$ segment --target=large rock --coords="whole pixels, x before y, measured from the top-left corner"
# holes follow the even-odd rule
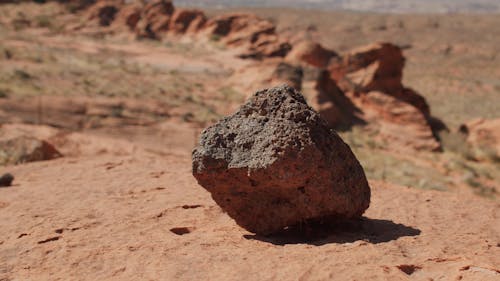
[[[322,221],[343,218],[353,218],[361,216],[368,207],[370,199],[370,190],[363,169],[350,149],[335,132],[331,131],[324,120],[308,106],[301,94],[287,85],[257,92],[233,115],[222,119],[216,124],[204,130],[199,144],[193,151],[193,175],[203,187],[209,191],[216,202],[225,211],[241,226],[252,232],[260,234],[268,234],[279,231],[286,227],[318,220]]]
[[[62,156],[52,145],[45,141],[36,139],[37,138],[23,136],[7,140],[0,141],[0,165],[19,164],[29,162],[48,160],[54,159]]]

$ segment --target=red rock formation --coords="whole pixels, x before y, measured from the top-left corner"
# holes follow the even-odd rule
[[[303,62],[312,66],[320,68],[324,68],[328,65],[331,58],[338,56],[336,52],[323,48],[320,44],[312,41],[305,40],[295,44],[290,52],[286,57],[287,61],[296,62]]]
[[[431,118],[429,106],[423,97],[414,91],[402,85],[402,73],[405,59],[400,48],[390,43],[377,43],[356,49],[341,57],[332,57],[325,73],[321,75],[317,82],[318,100],[320,95],[326,106],[328,117],[326,117],[333,127],[344,128],[360,121],[366,123],[375,128],[379,133],[379,137],[384,141],[415,149],[438,150],[440,146],[434,135],[430,122]],[[321,107],[317,110],[323,111]]]
[[[403,87],[401,82],[402,78],[402,70],[404,66],[404,58],[400,48],[389,43],[377,43],[356,49],[337,59],[332,61],[328,67],[332,77],[343,91],[361,92],[380,91],[391,94],[402,91]]]
[[[181,34],[189,32],[192,33],[198,31],[203,25],[207,19],[205,15],[202,11],[194,9],[178,9],[173,13],[170,24],[169,29],[170,32]]]
[[[232,14],[222,15],[209,20],[205,26],[205,30],[213,39],[221,41],[229,47],[239,47],[244,50],[239,56],[243,58],[253,58],[260,59],[264,57],[285,57],[291,48],[289,43],[280,39],[276,33],[276,29],[275,25],[268,21],[260,18],[252,14],[243,14]]]
[[[110,26],[113,21],[114,21],[116,16],[120,9],[123,4],[123,2],[119,0],[115,1],[110,0],[108,1],[102,1],[98,2],[90,7],[86,12],[86,17],[88,22],[85,24],[88,26],[92,25],[99,26]]]
[[[140,5],[136,4],[129,4],[131,5],[126,5],[121,8],[117,14],[113,23],[112,26],[118,29],[122,28],[123,27],[127,27],[127,29],[133,31],[136,27],[141,17],[142,8]]]
[[[174,6],[170,0],[153,0],[145,5],[142,10],[140,19],[137,24],[136,29],[136,33],[138,37],[143,37],[148,38],[157,39],[161,38],[161,33],[169,30],[170,22],[171,18],[174,11]]]

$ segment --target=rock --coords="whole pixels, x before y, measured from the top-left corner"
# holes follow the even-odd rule
[[[460,132],[466,135],[466,141],[471,147],[473,156],[476,160],[485,161],[489,161],[500,162],[500,118],[490,119],[478,118],[480,119],[475,119],[460,126]]]
[[[346,96],[333,80],[330,79],[328,70],[324,70],[319,73],[316,83],[315,90],[308,94],[307,98],[312,107],[320,114],[322,118],[326,120],[330,127],[340,130],[348,130],[351,126],[359,124],[365,124],[367,123],[363,120],[362,111],[354,105],[352,100]]]
[[[142,7],[137,4],[130,4],[122,7],[117,14],[113,23],[111,25],[117,29],[121,29],[125,26],[127,30],[131,31],[135,30],[138,23],[141,17]]]
[[[294,88],[299,91],[302,89],[302,84],[303,72],[301,67],[292,65],[287,63],[281,62],[277,66],[272,76],[271,80],[271,84],[275,85],[286,84]]]
[[[305,40],[300,42],[293,46],[292,50],[287,54],[286,60],[292,62],[303,62],[312,66],[319,68],[324,68],[328,65],[331,58],[339,56],[336,52],[323,48],[320,44],[312,41]]]
[[[201,10],[193,9],[177,9],[174,13],[171,19],[169,30],[174,33],[182,34],[188,32],[189,28],[189,33],[193,33],[200,29],[207,20],[205,14]]]
[[[435,130],[439,130],[438,126],[443,124],[430,115],[430,109],[424,97],[412,90],[403,86],[402,81],[402,73],[405,60],[399,47],[389,43],[378,43],[356,49],[341,57],[332,57],[326,71],[321,72],[317,80],[316,86],[317,94],[311,98],[312,104],[327,120],[332,128],[341,129],[347,129],[354,124],[365,124],[371,127],[375,131],[382,142],[387,143],[397,150],[409,148],[413,150],[440,150],[441,146],[435,136]]]
[[[96,21],[98,26],[110,26],[119,10],[122,4],[118,1],[101,1],[98,2],[87,10],[87,21],[90,22]],[[88,25],[88,23],[85,24]]]
[[[8,140],[0,141],[0,165],[19,164],[29,162],[48,160],[54,159],[62,156],[52,145],[45,141],[39,140],[35,138],[25,136],[21,136]]]
[[[359,217],[369,207],[370,191],[363,169],[348,146],[337,134],[329,129],[326,123],[313,109],[309,107],[301,94],[287,85],[257,92],[233,115],[225,118],[203,131],[199,144],[192,152],[193,174],[199,184],[209,191],[218,205],[241,226],[252,232],[259,234],[270,234],[281,230],[288,226],[315,221],[325,221]]]
[[[402,82],[402,72],[405,60],[399,47],[389,43],[376,43],[353,50],[341,57],[332,60],[328,67],[332,78],[344,92],[361,92],[378,91],[390,94],[402,92],[403,89]]]
[[[403,151],[408,149],[415,150],[437,151],[441,150],[441,146],[435,137],[426,115],[417,108],[412,105],[385,93],[373,91],[359,97],[350,96],[350,99],[356,107],[362,109],[363,113],[363,119],[373,128],[378,132],[377,137],[380,142],[388,145],[392,151]]]
[[[14,176],[8,172],[0,177],[0,187],[7,187],[11,186],[14,179]]]
[[[270,57],[284,57],[291,50],[291,45],[287,42],[279,38],[276,32],[276,26],[269,21],[260,18],[252,14],[240,13],[223,15],[210,19],[205,26],[204,32],[209,34],[209,36],[218,40],[230,47],[243,49],[239,56],[242,58],[247,58],[260,59]]]
[[[161,33],[168,31],[171,17],[174,12],[174,6],[170,0],[154,0],[147,3],[142,10],[140,19],[137,23],[136,28],[136,35],[140,38],[161,39]]]

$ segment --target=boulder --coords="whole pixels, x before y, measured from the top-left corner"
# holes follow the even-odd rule
[[[360,217],[368,207],[370,200],[370,189],[362,167],[350,149],[316,112],[308,106],[302,95],[291,87],[281,86],[256,92],[237,112],[203,131],[199,144],[192,152],[193,174],[199,184],[211,193],[212,197],[221,208],[241,226],[252,232],[265,235],[280,231],[286,227],[316,221],[326,221]]]
[[[303,62],[312,66],[319,68],[324,68],[328,65],[331,58],[339,56],[336,52],[323,48],[320,44],[309,40],[304,40],[294,45],[290,52],[289,52],[285,60],[292,62]]]
[[[48,160],[54,159],[62,156],[52,145],[45,141],[36,139],[36,138],[24,136],[20,136],[12,139],[0,141],[0,165],[19,164],[29,162]]]

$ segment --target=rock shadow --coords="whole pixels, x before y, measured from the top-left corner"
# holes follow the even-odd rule
[[[244,235],[244,238],[250,240],[256,240],[282,246],[289,244],[306,244],[318,246],[334,243],[341,244],[359,241],[364,241],[374,244],[382,243],[392,241],[407,236],[418,236],[422,232],[418,229],[401,224],[395,223],[389,220],[373,219],[363,217],[356,220],[339,221],[327,223],[323,222],[313,222],[286,228],[278,233],[267,236],[257,235]]]

